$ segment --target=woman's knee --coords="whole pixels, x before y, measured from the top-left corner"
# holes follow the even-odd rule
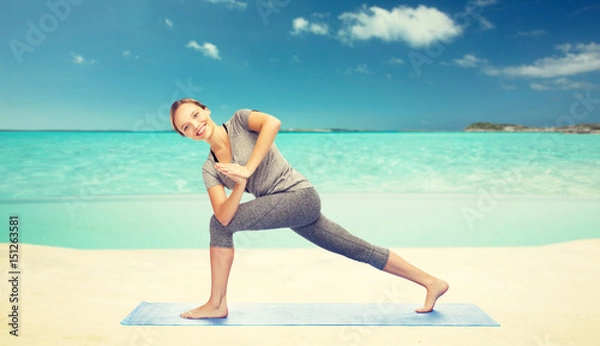
[[[224,228],[227,226],[225,225],[224,225],[218,220],[214,214],[213,214],[210,219],[210,227],[211,229],[216,228]]]
[[[231,248],[233,245],[233,236],[232,232],[228,231],[225,226],[220,223],[214,215],[213,215],[210,220],[209,233],[210,231],[210,246]]]
[[[316,191],[316,190],[312,189],[307,189],[308,195],[306,198],[303,198],[301,203],[303,204],[299,209],[303,210],[306,215],[306,220],[312,223],[318,220],[321,216],[321,201],[320,197]]]

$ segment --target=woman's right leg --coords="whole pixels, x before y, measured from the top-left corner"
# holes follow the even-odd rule
[[[311,197],[315,195],[308,189],[291,192],[281,193],[257,198],[251,201],[240,204],[236,213],[228,226],[222,226],[213,215],[210,222],[210,250],[211,272],[211,294],[208,302],[192,310],[180,314],[181,317],[194,319],[205,318],[217,318],[226,317],[228,313],[226,296],[228,279],[234,256],[233,239],[233,234],[238,231],[245,230],[265,230],[279,228],[296,227],[312,223],[320,214],[320,202]]]
[[[234,248],[210,247],[211,283],[211,293],[208,302],[201,306],[192,310],[180,314],[181,317],[194,319],[203,318],[220,318],[227,317],[228,313],[226,297],[228,279],[234,256]]]

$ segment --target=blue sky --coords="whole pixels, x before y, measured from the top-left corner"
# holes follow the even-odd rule
[[[600,54],[600,2],[581,0],[545,1],[474,0],[464,1],[410,1],[188,0],[126,1],[62,0],[36,1],[4,0],[0,7],[0,129],[135,130],[169,130],[168,107],[173,100],[186,96],[199,99],[211,108],[215,122],[224,122],[238,108],[255,108],[281,118],[284,128],[338,128],[386,130],[460,130],[472,122],[483,121],[540,126],[600,122]]]

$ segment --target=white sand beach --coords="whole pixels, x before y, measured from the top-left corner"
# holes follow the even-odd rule
[[[600,341],[600,303],[598,271],[600,260],[600,238],[536,247],[421,248],[394,248],[400,255],[422,268],[447,280],[452,287],[439,303],[474,303],[500,323],[501,327],[195,327],[127,327],[119,324],[141,301],[160,302],[204,302],[209,293],[209,273],[208,250],[80,250],[21,244],[20,326],[18,339],[8,335],[8,260],[2,273],[2,311],[0,344],[5,345],[412,345],[520,345],[545,346],[568,345],[597,345]],[[238,251],[230,280],[229,303],[237,302],[422,303],[425,291],[417,285],[320,249],[307,249],[243,249]],[[2,243],[0,257],[7,259],[8,244]]]

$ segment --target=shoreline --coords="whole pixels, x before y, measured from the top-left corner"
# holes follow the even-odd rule
[[[354,234],[368,241],[393,247],[419,248],[424,246],[437,248],[465,246],[532,246],[588,238],[600,238],[600,230],[592,225],[600,225],[600,197],[576,197],[518,196],[487,193],[468,195],[383,194],[374,193],[337,194],[321,193],[322,213]],[[208,248],[208,223],[213,213],[207,195],[167,195],[69,199],[31,200],[0,202],[0,213],[11,215],[18,213],[24,228],[21,241],[25,243],[85,249],[113,249]],[[236,244],[245,248],[310,248],[311,244],[287,228],[265,232],[240,232],[235,235]],[[192,224],[188,221],[191,215],[199,222]],[[243,201],[252,200],[251,196],[245,196]]]
[[[116,195],[80,196],[75,195],[65,196],[17,197],[19,198],[7,197],[0,197],[0,205],[13,203],[60,202],[71,199],[88,199],[92,204],[95,200],[104,201],[137,200],[150,199],[160,200],[161,199],[169,200],[184,199],[206,199],[208,195],[207,191],[199,193],[130,194]],[[319,191],[320,195],[339,197],[344,196],[353,197],[370,196],[383,196],[401,198],[419,198],[450,199],[456,198],[460,199],[471,198],[482,195],[480,192],[462,192],[458,193],[446,192],[375,192],[353,191],[341,192]],[[542,199],[559,200],[565,199],[574,201],[585,200],[595,200],[600,199],[600,195],[580,195],[572,194],[568,195],[559,193],[551,194],[536,194],[532,193],[524,194],[516,194],[503,194],[503,198],[516,199],[538,200]],[[247,193],[244,193],[243,201],[252,200],[253,196]]]

